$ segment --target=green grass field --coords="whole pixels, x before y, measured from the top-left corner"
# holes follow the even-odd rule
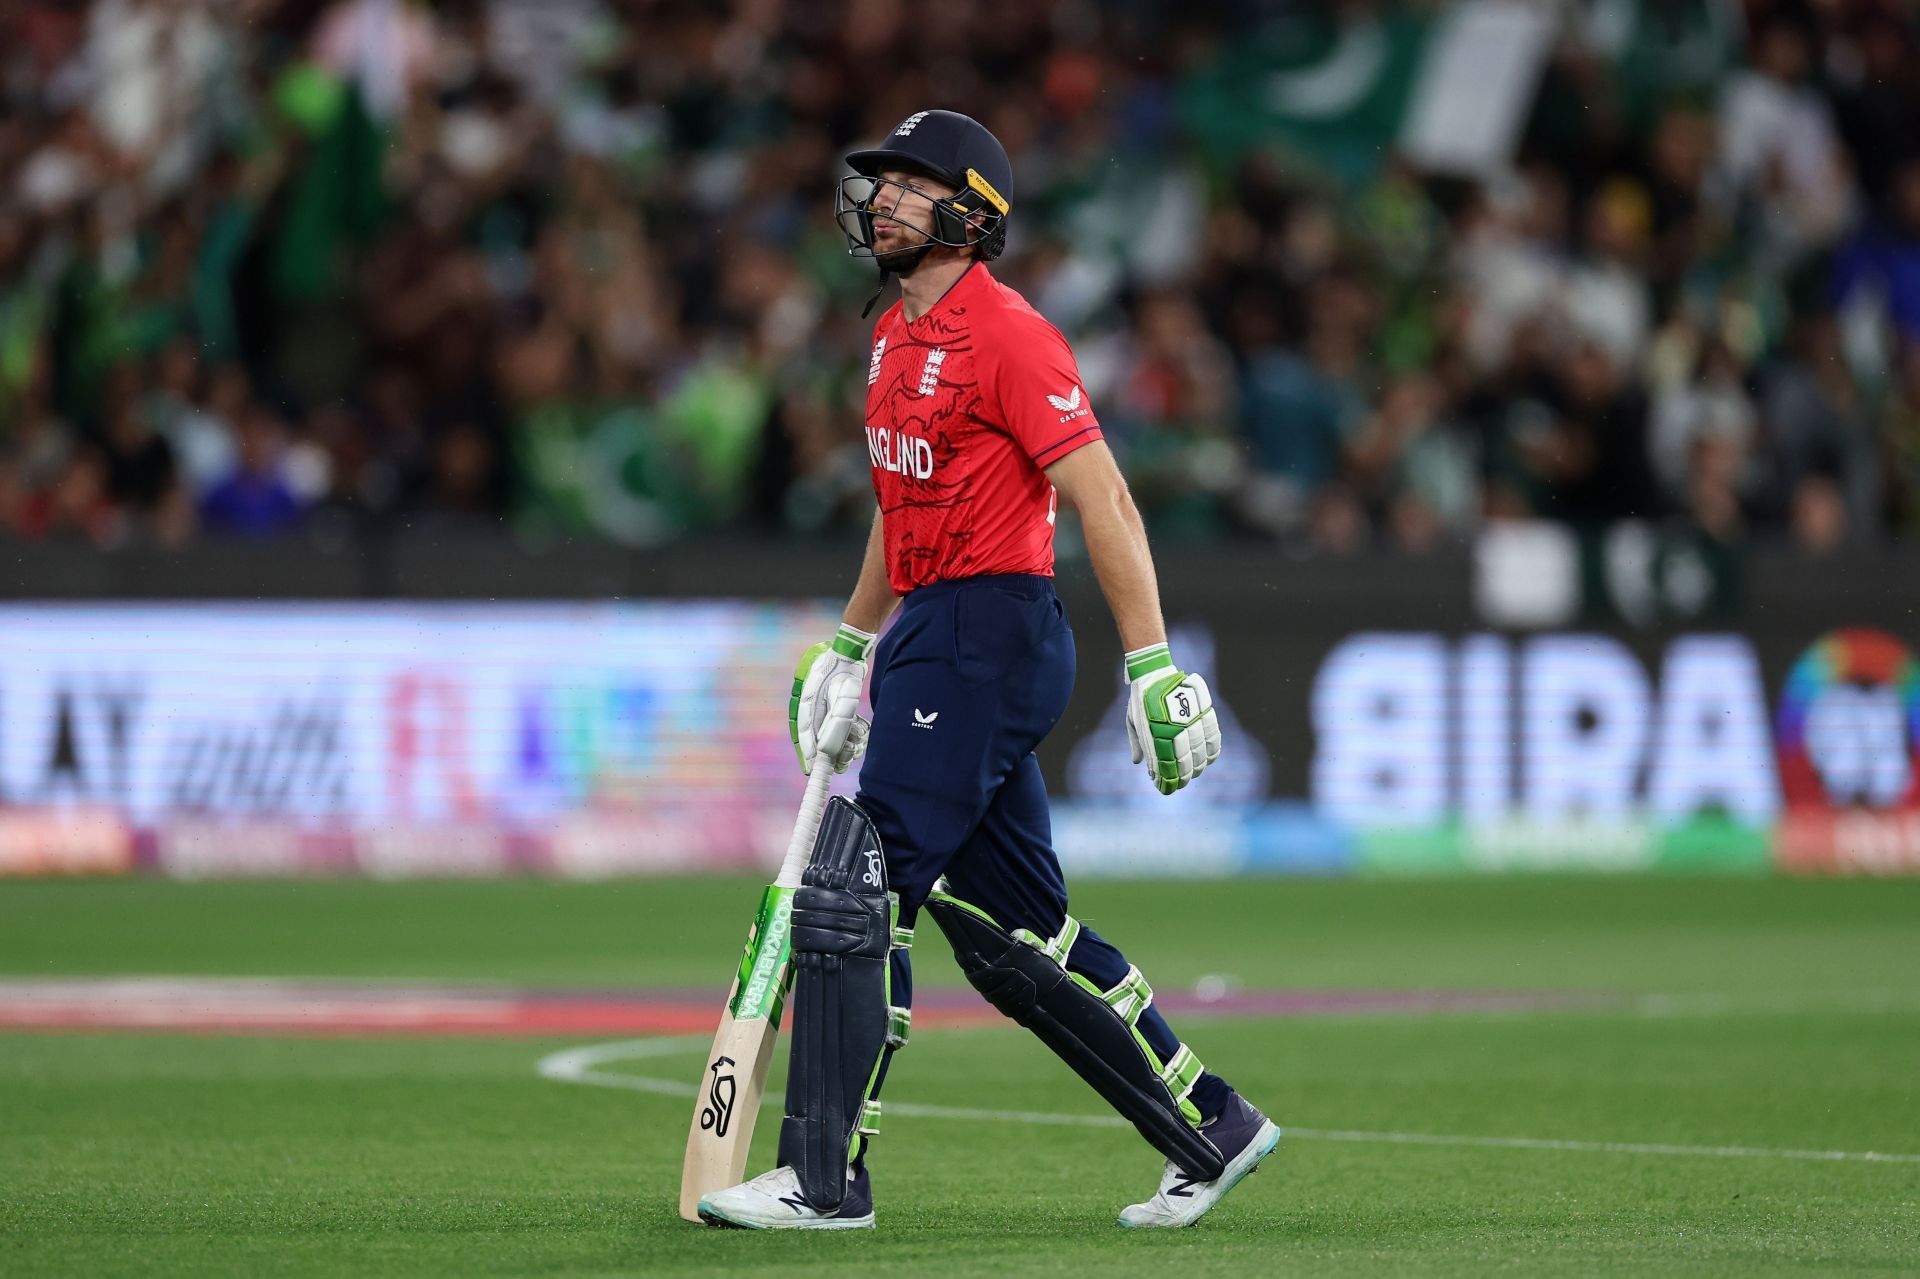
[[[1195,1230],[1147,1235],[1116,1229],[1114,1211],[1152,1190],[1158,1160],[1128,1129],[890,1113],[874,1157],[878,1231],[805,1237],[705,1230],[678,1221],[673,1205],[690,1101],[641,1089],[693,1082],[705,1044],[662,1043],[597,1068],[640,1083],[600,1088],[539,1077],[540,1059],[592,1040],[330,1039],[116,1033],[0,1035],[0,1275],[872,1275],[902,1274],[1343,1275],[1920,1273],[1920,1161],[1811,1158],[1777,1152],[1920,1154],[1920,882],[1516,879],[1464,881],[1086,884],[1075,910],[1125,947],[1162,992],[1222,974],[1244,990],[1496,990],[1600,993],[1559,1010],[1180,1020],[1198,1053],[1299,1134]],[[274,975],[637,988],[725,985],[757,888],[732,882],[179,884],[175,882],[0,883],[0,978],[141,974]],[[923,1029],[898,1062],[888,1102],[1099,1117],[1099,1101],[1018,1029]],[[924,984],[959,984],[943,945],[929,928],[918,951]],[[764,1167],[777,1124],[764,1118],[756,1151]]]

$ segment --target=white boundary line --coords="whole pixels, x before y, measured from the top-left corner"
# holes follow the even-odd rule
[[[1353,1143],[1509,1149],[1679,1157],[1758,1158],[1803,1161],[1920,1164],[1920,1154],[1596,1141],[1321,1129],[1288,1126],[1282,1130],[1288,1138]],[[693,1097],[698,1089],[690,1082],[598,1070],[605,1063],[683,1055],[699,1051],[710,1042],[703,1036],[673,1036],[618,1041],[559,1051],[541,1058],[536,1069],[541,1077],[559,1082],[622,1089],[663,1096]],[[967,1108],[888,1101],[885,1108],[889,1114],[942,1119],[1076,1127],[1127,1128],[1132,1125],[1116,1116]],[[762,1106],[780,1106],[783,1099],[769,1093]]]

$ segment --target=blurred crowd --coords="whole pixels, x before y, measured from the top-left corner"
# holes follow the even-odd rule
[[[1390,130],[1356,162],[1246,119],[1220,87],[1232,59],[1438,24],[1448,5],[846,0],[619,3],[614,0],[101,0],[86,5],[17,0],[0,15],[0,527],[17,537],[173,545],[204,537],[356,539],[401,531],[653,544],[712,528],[796,532],[862,528],[872,509],[861,416],[872,270],[849,259],[828,214],[841,152],[936,104],[974,113],[1005,142],[1016,172],[1011,248],[995,269],[1074,338],[1092,401],[1160,535],[1268,539],[1299,554],[1443,546],[1490,519],[1538,516],[1592,528],[1640,518],[1726,544],[1788,538],[1814,551],[1920,531],[1920,5],[1901,0],[1541,1],[1559,17],[1509,157],[1484,173],[1437,172],[1398,152]]]

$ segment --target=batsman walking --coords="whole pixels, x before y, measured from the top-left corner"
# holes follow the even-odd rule
[[[1052,582],[1056,503],[1062,493],[1080,514],[1090,558],[1125,647],[1131,752],[1164,794],[1187,785],[1218,757],[1221,737],[1205,680],[1178,669],[1169,651],[1145,531],[1095,417],[1065,338],[986,266],[1004,248],[1013,182],[1007,153],[988,130],[964,114],[925,110],[903,121],[880,148],[850,153],[835,212],[851,249],[900,281],[901,297],[877,322],[868,373],[866,432],[877,504],[860,577],[836,636],[802,656],[789,712],[801,768],[843,770],[866,751],[856,800],[832,799],[792,905],[792,1051],[776,1169],[700,1199],[698,1213],[712,1224],[796,1230],[871,1227],[874,1219],[869,1149],[878,1130],[880,1089],[911,1028],[910,948],[923,913],[940,926],[970,982],[996,1007],[1035,1033],[1167,1159],[1157,1193],[1119,1213],[1125,1227],[1186,1226],[1199,1219],[1277,1145],[1279,1129],[1202,1062],[1155,1008],[1149,983],[1112,943],[1074,919],[1051,839],[1047,793],[1034,752],[1064,712],[1075,674],[1074,638]],[[870,664],[872,723],[857,716]],[[876,636],[897,605],[902,615],[876,648]]]

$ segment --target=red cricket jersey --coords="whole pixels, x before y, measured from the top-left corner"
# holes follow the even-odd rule
[[[890,585],[899,594],[936,581],[990,573],[1051,574],[1057,496],[1042,468],[1101,437],[1067,340],[1016,292],[994,279],[984,264],[974,263],[927,314],[909,322],[898,301],[877,322],[869,367],[866,430],[875,493],[884,516],[884,545]]]

